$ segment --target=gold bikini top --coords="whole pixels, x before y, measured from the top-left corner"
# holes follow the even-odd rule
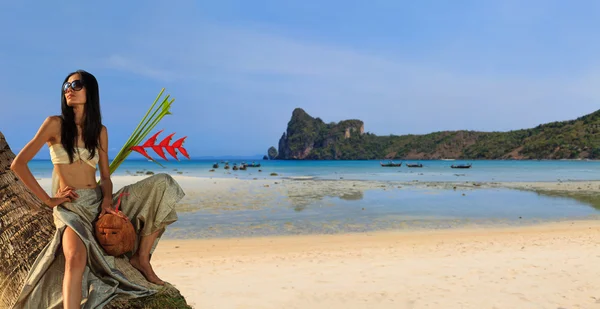
[[[70,164],[69,158],[67,153],[62,144],[54,144],[49,147],[50,152],[51,160],[53,164]],[[88,160],[90,153],[86,148],[75,147],[75,152],[73,155],[73,162],[76,162],[80,160],[86,163],[95,169],[99,161],[98,149],[96,149],[95,156]]]

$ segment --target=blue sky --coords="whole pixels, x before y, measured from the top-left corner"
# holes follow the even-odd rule
[[[97,1],[2,1],[0,6],[0,91],[2,98],[0,113],[0,130],[17,153],[35,133],[46,116],[60,113],[60,84],[68,72],[81,68],[94,74],[100,83],[103,120],[109,131],[110,149],[117,152],[162,87],[176,99],[172,112],[157,128],[176,133],[175,138],[188,135],[185,145],[191,156],[250,155],[265,153],[269,146],[275,146],[285,130],[293,109],[299,107],[327,122],[361,118],[365,123],[365,130],[377,134],[420,134],[443,130],[503,131],[531,127],[547,122],[572,119],[600,109],[600,41],[596,40],[600,22],[600,1],[403,1],[397,0],[333,1]],[[37,158],[48,158],[46,146]]]

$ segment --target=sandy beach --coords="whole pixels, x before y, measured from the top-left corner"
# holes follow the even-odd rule
[[[360,234],[203,240],[166,240],[161,243],[153,259],[158,274],[179,288],[195,308],[491,308],[600,308],[600,269],[597,265],[600,258],[600,221],[576,221],[530,227],[499,229],[460,229],[430,232],[383,232]]]

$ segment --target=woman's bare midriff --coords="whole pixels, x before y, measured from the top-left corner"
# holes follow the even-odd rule
[[[96,169],[92,167],[86,163],[82,161],[76,161],[70,164],[55,164],[54,167],[58,175],[59,181],[59,188],[64,188],[62,187],[68,186],[72,187],[76,189],[91,189],[97,187],[96,178]]]
[[[96,177],[96,169],[81,160],[77,160],[70,164],[55,164],[54,167],[59,179],[59,189],[69,186],[78,189],[92,189],[97,186]],[[62,143],[60,137],[59,136],[52,137],[47,144],[49,146]],[[80,147],[85,144],[81,140],[75,145]],[[80,136],[81,132],[79,132]]]

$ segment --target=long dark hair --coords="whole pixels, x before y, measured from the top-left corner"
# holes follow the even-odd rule
[[[90,155],[88,159],[92,159],[96,153],[96,149],[99,145],[99,139],[102,127],[98,82],[93,75],[83,70],[78,70],[67,75],[63,83],[67,82],[70,77],[75,74],[79,74],[84,86],[86,90],[86,101],[84,110],[84,120],[82,128],[82,132],[85,148],[89,151]],[[73,163],[73,159],[75,151],[75,145],[78,137],[78,133],[75,121],[75,115],[72,107],[67,105],[65,94],[61,89],[61,111],[62,115],[61,136],[61,143],[69,157],[70,163]]]

